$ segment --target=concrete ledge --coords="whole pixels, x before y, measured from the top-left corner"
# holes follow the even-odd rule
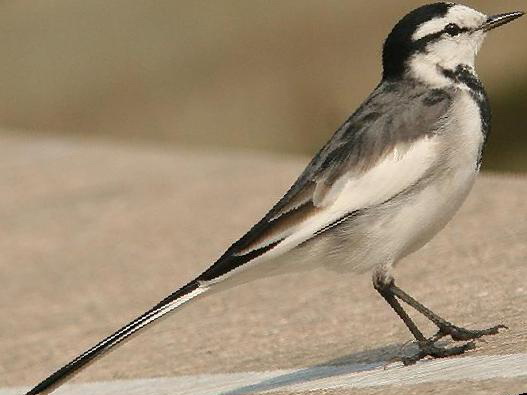
[[[200,272],[272,205],[299,173],[307,160],[250,153],[201,153],[179,150],[120,146],[94,142],[84,143],[54,139],[32,139],[0,135],[0,277],[2,281],[0,296],[0,387],[29,386],[69,359],[139,313]],[[371,363],[377,364],[396,356],[411,335],[371,288],[369,276],[342,276],[323,271],[308,273],[263,280],[225,292],[183,310],[101,360],[77,377],[74,382],[245,372]],[[400,265],[397,274],[399,284],[432,308],[460,326],[479,327],[503,322],[511,329],[482,343],[469,357],[527,353],[527,220],[527,180],[519,177],[483,175],[459,215],[432,243]],[[526,375],[516,375],[498,387],[504,390],[527,384]],[[462,377],[463,394],[480,387]],[[438,381],[427,393],[444,393],[445,389]],[[489,385],[495,387],[498,379],[489,378]],[[419,316],[418,323],[428,325]]]
[[[411,386],[426,384],[431,386],[448,382],[484,382],[488,380],[513,379],[525,379],[527,375],[524,367],[527,363],[527,354],[451,358],[429,361],[421,361],[415,365],[407,367],[400,366],[384,367],[379,364],[360,364],[329,366],[319,366],[303,369],[206,375],[182,376],[171,378],[159,378],[113,381],[65,385],[56,391],[56,395],[122,395],[169,394],[177,390],[177,395],[241,395],[259,393],[273,393],[281,391],[292,393],[334,390],[369,389],[379,387],[383,389],[390,385],[399,387],[401,391],[412,390]],[[4,390],[0,389],[0,395],[15,395],[24,393],[30,388],[15,388]]]

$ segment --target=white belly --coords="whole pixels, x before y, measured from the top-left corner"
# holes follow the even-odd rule
[[[382,232],[380,236],[385,244],[387,250],[384,259],[395,264],[398,260],[419,249],[429,241],[449,222],[465,200],[473,185],[477,173],[476,168],[476,162],[472,163],[472,168],[460,169],[445,177],[435,180],[429,186],[400,206],[394,215],[387,215],[386,220],[381,220],[382,226]]]

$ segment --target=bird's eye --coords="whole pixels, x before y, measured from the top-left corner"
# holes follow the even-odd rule
[[[455,36],[461,33],[461,29],[458,25],[454,23],[449,23],[444,29],[445,32],[451,36]]]

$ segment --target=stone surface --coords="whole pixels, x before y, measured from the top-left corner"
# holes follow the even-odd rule
[[[78,142],[54,138],[40,140],[2,134],[0,146],[0,387],[31,385],[201,272],[277,200],[306,164],[308,159],[233,152],[216,153],[116,145],[91,141]],[[186,374],[252,371],[386,360],[395,357],[411,336],[403,324],[372,289],[369,275],[344,276],[322,270],[257,281],[204,299],[171,316],[97,362],[75,378],[74,382],[126,378],[159,377]],[[511,329],[489,339],[470,355],[501,354],[527,352],[527,198],[527,178],[499,175],[481,175],[467,202],[451,224],[427,246],[401,263],[395,274],[399,285],[425,304],[456,324],[476,328],[504,322]],[[449,383],[445,386],[414,386],[415,393],[495,393],[494,388],[512,393],[527,382],[519,380]],[[431,334],[434,329],[422,317],[414,316]],[[380,388],[357,391],[361,394],[381,393]]]

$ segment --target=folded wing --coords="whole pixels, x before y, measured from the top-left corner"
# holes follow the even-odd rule
[[[417,86],[410,90],[402,90],[397,83],[384,83],[379,86],[368,99],[337,131],[310,163],[285,195],[254,227],[235,243],[208,269],[197,279],[202,282],[213,282],[223,278],[250,261],[261,260],[284,253],[312,237],[326,230],[351,214],[380,204],[401,193],[425,176],[436,159],[436,136],[441,133],[455,92],[444,90],[431,90]]]

